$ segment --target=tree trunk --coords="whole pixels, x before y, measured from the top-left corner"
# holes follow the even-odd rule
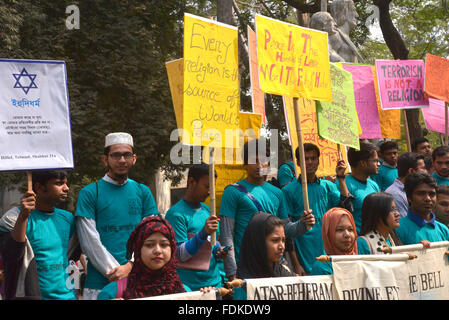
[[[389,11],[389,7],[391,0],[373,0],[373,4],[379,8],[379,21],[384,39],[394,58],[394,59],[407,60],[409,51],[406,46],[402,38],[392,21]],[[406,110],[407,120],[409,130],[410,140],[412,141],[417,138],[423,136],[423,132],[419,122],[419,109],[412,109],[410,110]]]

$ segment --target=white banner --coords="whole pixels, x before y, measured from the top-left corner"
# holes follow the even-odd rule
[[[6,60],[0,58],[0,171],[74,168],[71,134],[66,69],[65,61]]]
[[[247,296],[247,300],[334,300],[334,287],[331,275],[325,275],[323,276],[284,277],[252,279],[246,279]]]
[[[173,294],[167,295],[155,296],[146,298],[134,299],[132,300],[216,300],[216,294],[215,290],[212,290],[207,293],[203,293],[199,291],[190,292]]]
[[[342,300],[405,300],[410,299],[408,285],[407,262],[409,258],[408,254],[395,254],[393,255],[362,255],[340,256],[331,256],[334,275],[334,283],[337,294],[337,299]]]
[[[392,252],[395,253],[405,252],[413,254],[418,258],[407,261],[408,286],[410,295],[410,299],[423,300],[449,300],[449,279],[448,256],[444,254],[448,250],[449,244],[448,240],[440,242],[432,242],[430,248],[426,249],[421,244],[392,247]]]

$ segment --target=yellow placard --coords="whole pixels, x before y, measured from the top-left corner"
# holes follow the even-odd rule
[[[175,114],[178,129],[182,129],[182,115],[183,93],[183,58],[171,61],[166,63],[166,67],[169,83]]]
[[[373,68],[373,73],[377,104],[380,124],[382,137],[385,138],[397,139],[401,139],[401,110],[397,109],[385,110],[381,109],[377,76],[377,74],[374,65]]]
[[[184,17],[184,75],[183,98],[183,144],[208,146],[213,141],[216,147],[223,146],[225,133],[225,129],[239,129],[239,93],[238,70],[238,28],[211,20],[191,15],[186,13]]]
[[[260,15],[256,15],[257,48],[260,86],[263,92],[292,97],[299,97],[330,102],[332,98],[329,60],[328,53],[328,36],[326,32],[306,28],[265,17]]]
[[[218,216],[222,195],[224,190],[228,185],[246,178],[246,171],[241,163],[241,150],[244,145],[239,145],[237,149],[220,149],[216,152],[221,155],[224,160],[226,157],[226,153],[231,153],[233,156],[234,163],[226,163],[223,160],[221,164],[215,164],[215,171],[217,172],[217,176],[215,190],[216,211]],[[255,136],[245,136],[243,140],[245,142],[249,139],[255,139],[260,137],[260,132],[262,120],[262,115],[260,114],[241,112],[240,115],[240,129],[244,132],[250,133],[254,132]],[[210,205],[210,199],[208,198],[205,203]],[[208,163],[208,159],[206,159],[205,162]]]
[[[317,146],[320,150],[320,164],[316,173],[317,177],[327,176],[337,174],[335,172],[338,159],[338,149],[337,144],[328,140],[321,139],[318,134],[316,108],[315,101],[301,98],[298,101],[300,113],[300,122],[302,135],[304,143],[311,143]],[[294,110],[293,98],[287,97],[283,97],[284,105],[284,112],[286,120],[288,133],[290,140],[290,144],[292,147],[292,153],[294,159],[295,157],[295,151],[298,146],[298,141]],[[341,153],[349,169],[345,148],[342,144],[341,149]],[[300,172],[300,168],[294,160],[297,172]],[[349,172],[348,168],[346,172]]]

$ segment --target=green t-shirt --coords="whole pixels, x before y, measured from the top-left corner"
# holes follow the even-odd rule
[[[362,207],[363,201],[367,195],[373,193],[380,192],[380,189],[376,182],[375,182],[369,178],[367,179],[366,183],[361,182],[357,180],[350,174],[346,176],[345,180],[349,193],[354,196],[353,205],[354,210],[352,213],[356,227],[358,233],[360,233],[361,228],[362,216]],[[338,182],[335,184],[339,187]]]
[[[98,196],[95,182],[90,184],[80,191],[77,203],[76,216],[84,217],[95,220],[102,244],[121,266],[127,262],[126,255],[126,244],[131,233],[144,217],[158,214],[158,210],[154,199],[149,188],[130,179],[124,185],[118,185],[107,182],[103,179],[98,181]],[[86,278],[85,287],[93,289],[101,289],[110,281],[95,269],[92,264],[88,264],[88,273]]]
[[[281,187],[283,187],[288,184],[295,180],[296,176],[295,166],[292,161],[287,161],[289,162],[285,163],[279,167],[277,175],[277,178]],[[293,172],[292,170],[293,167]]]
[[[313,228],[300,237],[295,238],[299,261],[303,267],[306,273],[310,273],[311,269],[316,257],[324,254],[324,247],[322,237],[322,217],[328,210],[339,205],[340,193],[335,184],[325,179],[317,179],[315,182],[307,184],[308,196],[310,207],[315,218],[315,224]],[[287,203],[289,213],[293,221],[299,220],[304,211],[304,206],[302,188],[301,182],[297,179],[282,189]]]
[[[167,211],[165,218],[172,226],[175,232],[176,240],[178,245],[185,242],[204,227],[206,220],[210,215],[210,207],[203,203],[199,209],[193,209],[183,198]],[[209,269],[202,271],[182,269],[176,269],[179,275],[182,283],[187,285],[194,291],[204,287],[211,286],[218,288],[222,287],[222,284],[219,267],[212,252]],[[217,239],[219,234],[217,229]]]
[[[436,174],[438,173],[434,172],[432,175],[436,180],[438,185],[449,185],[449,178],[446,177],[442,177]]]
[[[69,241],[75,230],[75,224],[73,215],[69,212],[61,209],[55,208],[53,213],[49,214],[38,210],[33,210],[27,222],[26,235],[33,250],[36,262],[41,293],[43,300],[51,300],[55,299],[68,300],[76,300],[75,294],[73,289],[69,289],[66,282],[68,277],[67,266],[68,268],[68,258],[67,254]]]
[[[321,262],[317,260],[313,263],[311,271],[311,275],[332,275],[333,273],[332,261],[326,262]]]
[[[220,216],[225,216],[234,219],[235,222],[234,233],[233,237],[236,263],[238,262],[240,247],[244,232],[248,224],[252,217],[258,210],[256,206],[250,198],[244,193],[231,185],[225,188],[221,201],[220,210]],[[261,205],[264,212],[272,214],[282,219],[288,218],[288,213],[283,193],[280,189],[266,182],[262,185],[255,185],[248,182],[245,179],[238,182],[244,186],[257,200]]]
[[[435,216],[432,212],[432,219],[428,222],[418,216],[409,209],[407,216],[400,218],[399,221],[400,226],[396,230],[397,234],[403,245],[416,244],[423,240],[427,240],[431,242],[445,241],[449,241],[449,231],[448,227],[441,223],[435,220]]]
[[[392,168],[383,164],[379,167],[378,173],[370,176],[371,179],[376,182],[381,190],[381,191],[385,191],[387,188],[393,184],[395,179],[398,178],[398,169],[396,168]]]

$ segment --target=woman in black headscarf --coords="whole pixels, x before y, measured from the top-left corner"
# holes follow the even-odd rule
[[[254,215],[248,225],[243,236],[241,245],[237,270],[237,278],[242,279],[246,279],[296,276],[296,274],[289,269],[283,256],[285,248],[285,240],[284,227],[282,221],[277,217],[268,213],[259,212]],[[241,290],[235,290],[234,297],[237,300],[246,298]]]

